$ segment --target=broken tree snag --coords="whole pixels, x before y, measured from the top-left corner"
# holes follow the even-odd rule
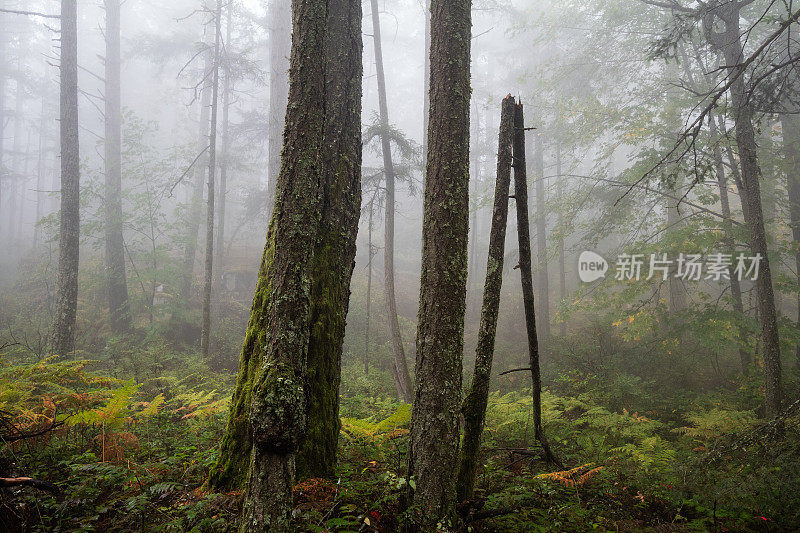
[[[504,259],[504,250],[508,213],[508,203],[511,175],[512,151],[514,136],[513,128],[515,108],[514,97],[508,96],[502,103],[500,124],[496,183],[486,274],[473,380],[468,393],[462,405],[465,427],[464,436],[460,455],[457,482],[457,500],[461,502],[471,497],[473,493],[480,451],[481,438],[484,426],[498,317]]]
[[[514,124],[515,132],[513,150],[513,163],[516,201],[521,280],[532,380],[535,435],[542,447],[548,461],[562,468],[562,466],[551,450],[543,430],[541,416],[541,384],[538,341],[534,308],[534,293],[531,260],[531,252],[525,148],[525,135],[523,105],[520,103],[515,105]]]

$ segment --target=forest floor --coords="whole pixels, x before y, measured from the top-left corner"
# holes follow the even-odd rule
[[[800,416],[791,411],[778,429],[759,420],[753,399],[758,396],[757,379],[746,379],[690,400],[656,397],[638,378],[621,378],[604,383],[594,378],[574,374],[559,377],[544,395],[544,418],[552,447],[566,467],[560,470],[544,462],[532,437],[530,389],[492,392],[488,411],[484,458],[475,497],[459,506],[465,532],[541,531],[792,531],[800,527]],[[83,362],[47,362],[8,367],[0,375],[0,405],[4,423],[28,431],[62,420],[66,423],[45,434],[6,445],[0,469],[3,476],[30,476],[56,484],[61,492],[56,496],[29,488],[0,490],[0,529],[11,531],[235,531],[241,506],[242,492],[212,493],[203,487],[215,458],[227,410],[228,385],[191,375],[178,379],[155,379],[141,385],[91,373]],[[407,483],[405,471],[410,406],[351,391],[341,399],[342,429],[338,480],[305,479],[295,487],[297,531],[396,531],[400,519],[398,500]]]

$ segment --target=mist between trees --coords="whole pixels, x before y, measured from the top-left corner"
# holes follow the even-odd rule
[[[291,0],[0,0],[0,523],[3,531],[503,531],[794,530],[800,527],[800,141],[800,6],[789,0]]]

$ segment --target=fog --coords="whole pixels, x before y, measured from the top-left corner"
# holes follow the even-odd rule
[[[730,420],[771,419],[796,400],[800,358],[799,151],[796,5],[772,0],[725,2],[602,0],[473,0],[471,10],[469,126],[469,225],[460,391],[468,391],[488,314],[484,286],[492,270],[490,235],[502,144],[501,104],[508,95],[523,105],[536,316],[546,420],[555,408],[570,412],[557,395],[625,414],[641,412],[664,421],[673,436],[699,407],[735,410]],[[295,130],[284,122],[290,78],[286,0],[123,0],[120,12],[121,145],[107,144],[114,130],[108,80],[107,1],[77,1],[77,31],[80,248],[74,340],[69,353],[58,353],[60,249],[64,135],[59,2],[52,0],[0,0],[0,363],[9,369],[84,360],[97,374],[137,384],[140,401],[179,398],[186,383],[221,402],[209,434],[222,435],[230,396],[241,384],[243,341],[253,332],[259,274],[263,278],[279,178],[280,152]],[[397,344],[399,338],[413,380],[418,364],[423,231],[426,190],[426,163],[441,146],[427,144],[429,79],[426,22],[429,0],[378,0],[387,120],[383,123],[371,1],[362,1],[361,202],[340,371],[343,418],[379,417],[375,401],[405,402]],[[515,193],[511,192],[491,375],[491,395],[516,394],[528,389],[529,353]],[[394,245],[386,250],[387,179],[396,181]],[[125,291],[123,321],[113,308],[114,268]],[[561,465],[565,468],[594,461],[587,445]],[[215,199],[210,228],[207,181],[212,153]],[[118,192],[107,156],[120,153]],[[396,292],[398,335],[393,335],[390,291]],[[736,30],[717,14],[735,5]],[[527,447],[528,421],[522,442],[498,441],[497,446]],[[712,429],[726,435],[745,426],[732,423]],[[738,53],[721,36],[738,35]],[[521,420],[491,421],[497,431]],[[573,433],[554,440],[562,451]],[[664,408],[673,394],[678,415]],[[395,168],[386,170],[387,144]],[[394,288],[387,285],[386,271],[394,271]],[[753,503],[752,515],[768,513]]]

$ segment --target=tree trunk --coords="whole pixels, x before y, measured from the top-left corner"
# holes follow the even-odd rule
[[[382,56],[380,23],[377,0],[371,0],[373,33],[379,101],[379,115],[381,123],[381,140],[384,170],[386,195],[385,212],[384,272],[385,282],[385,301],[394,357],[395,381],[398,397],[401,401],[410,402],[412,391],[411,380],[404,352],[397,311],[394,277],[395,200],[395,177],[389,135],[388,107],[383,60]]]
[[[784,156],[786,160],[787,185],[789,208],[790,224],[795,251],[795,266],[798,278],[798,282],[800,286],[800,120],[797,115],[782,114],[781,119],[783,135]],[[800,345],[797,345],[795,353],[798,367],[800,367]],[[800,325],[800,293],[797,300],[798,314],[797,324]]]
[[[59,232],[58,286],[53,327],[53,353],[66,357],[74,351],[75,343],[78,283],[80,221],[79,202],[80,189],[77,66],[77,0],[61,0],[60,108],[61,170],[61,206]]]
[[[47,141],[47,132],[48,118],[47,111],[46,96],[42,96],[39,130],[39,144],[37,164],[36,199],[36,207],[33,244],[35,248],[39,246],[41,239],[41,231],[39,223],[43,216],[44,203],[43,198],[46,158],[48,152]],[[2,130],[0,127],[0,136],[2,136]],[[0,116],[0,123],[2,120],[2,116]]]
[[[459,460],[457,483],[457,502],[472,498],[480,453],[481,438],[483,433],[493,357],[503,273],[513,144],[515,103],[513,97],[509,96],[502,103],[498,153],[497,173],[487,266],[473,380],[461,409],[465,423],[463,444]]]
[[[218,0],[214,18],[215,40],[213,55],[211,115],[208,144],[209,149],[207,180],[206,242],[205,253],[204,280],[202,303],[201,353],[204,360],[208,360],[210,346],[211,312],[211,299],[213,280],[214,235],[215,201],[215,181],[216,159],[217,129],[219,83],[219,73],[221,30],[222,0]]]
[[[538,260],[539,306],[539,318],[541,322],[541,329],[542,344],[546,347],[550,334],[549,284],[547,248],[547,214],[544,181],[544,154],[542,138],[540,132],[534,132],[534,172],[537,216],[536,220]]]
[[[559,299],[564,306],[567,297],[566,280],[565,237],[564,239],[565,223],[563,209],[559,209],[558,220],[559,227],[558,246],[559,289]],[[564,187],[562,172],[561,147],[556,140],[556,179],[558,180],[559,194],[559,200],[563,203]],[[560,316],[560,334],[562,338],[566,336],[567,330],[566,320]]]
[[[222,155],[220,162],[219,198],[217,212],[217,225],[216,248],[214,261],[217,280],[224,272],[224,253],[227,184],[227,177],[229,165],[230,140],[229,127],[230,98],[232,87],[230,54],[232,23],[231,18],[232,6],[228,5],[226,12],[225,65],[225,75],[223,87],[222,140]]]
[[[782,387],[779,335],[770,263],[761,200],[760,184],[761,172],[758,160],[753,121],[753,107],[747,93],[741,64],[744,57],[739,28],[739,3],[719,4],[703,20],[704,31],[711,44],[722,51],[730,71],[728,76],[737,76],[731,87],[731,95],[735,124],[735,135],[741,164],[742,200],[747,206],[747,221],[750,231],[752,254],[761,256],[760,272],[756,284],[758,299],[758,307],[762,328],[763,357],[765,374],[765,407],[767,417],[774,417],[780,412],[783,394]],[[714,28],[714,18],[718,16],[725,26],[724,33],[717,33]]]
[[[269,7],[270,24],[269,31],[270,61],[269,96],[268,168],[267,185],[267,220],[271,219],[275,198],[275,186],[281,166],[281,151],[283,144],[283,137],[289,90],[288,79],[292,24],[291,13],[291,0],[270,0]]]
[[[106,19],[105,96],[105,235],[106,242],[105,253],[108,289],[108,301],[112,331],[116,334],[126,333],[131,327],[131,319],[127,288],[123,234],[123,218],[121,176],[121,128],[122,110],[121,106],[120,43],[120,0],[105,0]]]
[[[473,307],[470,302],[474,301],[477,307],[477,297],[475,297],[474,292],[477,263],[476,250],[476,243],[478,235],[478,206],[479,182],[481,174],[480,156],[479,152],[480,134],[480,117],[477,102],[474,100],[474,132],[472,138],[473,142],[471,154],[471,164],[472,174],[470,182],[470,228],[468,266],[468,276],[467,309],[469,314],[471,315],[470,311]]]
[[[560,465],[558,460],[551,451],[543,429],[541,413],[541,385],[539,353],[535,309],[529,224],[525,145],[525,131],[523,107],[521,103],[515,105],[514,127],[515,135],[513,151],[513,160],[515,191],[514,197],[516,201],[519,250],[519,270],[520,270],[529,354],[530,367],[532,376],[532,388],[535,436],[540,443],[548,461]]]
[[[733,230],[732,218],[729,200],[727,178],[724,166],[720,142],[722,142],[715,120],[712,116],[709,121],[712,137],[714,143],[713,156],[716,169],[717,182],[720,194],[722,220],[725,237],[723,243],[734,254],[736,245]],[[746,342],[747,332],[742,322],[744,315],[744,309],[740,281],[734,272],[735,268],[731,265],[729,269],[730,284],[734,310],[739,317],[738,334],[740,360],[743,372],[747,372],[752,361],[749,353],[744,347],[742,343]]]
[[[469,151],[471,0],[431,0],[431,83],[426,182],[424,206],[421,286],[417,333],[416,380],[409,451],[409,474],[415,481],[416,487],[413,492],[413,518],[423,530],[431,530],[440,522],[448,522],[453,516],[455,504],[455,487],[459,442],[459,415],[461,398],[464,316],[465,311],[469,214]]]
[[[247,379],[247,369],[254,363],[250,412],[253,444],[240,531],[245,532],[291,532],[292,489],[295,479],[295,459],[306,434],[306,393],[304,384],[310,335],[311,283],[313,253],[319,234],[322,187],[321,160],[326,100],[326,64],[324,52],[329,2],[324,0],[294,0],[292,49],[290,61],[290,83],[281,169],[277,179],[276,200],[240,363],[240,379]],[[237,383],[237,394],[243,388]]]
[[[367,285],[366,304],[365,333],[364,366],[365,374],[369,374],[370,329],[371,323],[371,305],[372,283],[372,261],[374,256],[373,249],[373,242],[372,238],[373,232],[374,204],[374,199],[370,203],[368,225],[368,263],[367,267],[368,271]]]
[[[328,19],[325,43],[325,116],[322,167],[323,198],[320,229],[314,252],[311,295],[311,335],[308,353],[306,385],[307,413],[307,435],[297,459],[298,478],[334,477],[336,471],[338,442],[340,430],[339,397],[342,352],[350,293],[350,281],[355,264],[356,242],[361,204],[361,103],[362,75],[361,0],[328,0]]]

